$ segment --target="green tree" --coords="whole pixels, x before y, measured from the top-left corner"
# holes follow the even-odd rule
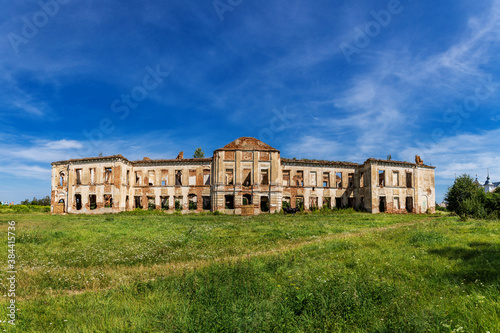
[[[494,191],[493,192],[493,193],[497,193],[500,194],[500,186],[496,187]]]
[[[200,146],[199,148],[196,149],[193,155],[194,158],[204,158],[204,153]]]
[[[445,201],[447,205],[447,209],[458,214],[461,218],[466,219],[469,217],[481,218],[486,216],[485,204],[486,196],[482,187],[474,183],[474,181],[468,174],[463,174],[457,178],[452,186],[448,188],[448,191],[445,196]]]

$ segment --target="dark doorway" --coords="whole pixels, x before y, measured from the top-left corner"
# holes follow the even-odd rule
[[[96,195],[89,195],[89,206],[90,210],[95,210],[97,208],[96,201]]]
[[[251,205],[252,203],[252,195],[250,194],[244,194],[243,197],[243,205]]]
[[[261,199],[260,208],[262,212],[269,212],[269,198],[266,196],[262,196]]]
[[[342,208],[342,198],[340,197],[336,197],[335,200],[335,207],[338,209]]]
[[[76,210],[81,210],[82,208],[82,203],[81,196],[80,194],[76,194],[75,196]]]
[[[209,196],[204,196],[202,197],[203,203],[203,210],[210,210],[211,208],[211,197]]]
[[[234,209],[234,195],[225,195],[225,209]]]
[[[355,204],[355,202],[354,198],[348,198],[348,207],[350,208],[354,208]]]
[[[135,208],[138,209],[136,208],[142,209],[141,196],[136,196],[134,197],[135,201]]]
[[[382,213],[386,211],[386,198],[385,196],[381,196],[379,199],[379,211]]]
[[[413,198],[411,197],[406,197],[406,208],[407,212],[412,213],[413,211]]]

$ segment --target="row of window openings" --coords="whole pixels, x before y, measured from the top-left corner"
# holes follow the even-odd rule
[[[235,196],[233,195],[226,195],[224,196],[225,202],[225,209],[234,209],[235,207]],[[263,212],[269,212],[269,197],[267,196],[261,196],[260,199],[260,210]],[[244,194],[242,197],[242,205],[253,205],[253,199],[251,194]]]
[[[399,172],[397,171],[393,171],[392,174],[392,186],[397,187],[401,186],[400,185],[400,181]],[[386,179],[384,170],[379,170],[379,177],[378,182],[380,187],[382,187],[386,186],[386,182],[385,179]],[[406,172],[406,187],[408,188],[412,188],[412,173],[408,172]]]
[[[379,199],[379,211],[382,212],[386,212],[387,210],[387,201],[385,196],[380,196]],[[413,212],[413,198],[411,197],[406,197],[406,205],[405,207],[408,212],[411,213]],[[397,211],[401,209],[400,202],[400,198],[398,197],[394,197],[393,202],[393,209]]]
[[[198,201],[196,195],[188,195],[188,206],[189,210],[196,210],[198,207]],[[113,208],[113,200],[112,195],[105,194],[103,197],[104,207],[107,208]],[[211,210],[211,203],[210,196],[202,196],[202,208],[205,210]],[[97,195],[89,195],[89,209],[94,211],[97,207]],[[160,197],[160,208],[163,210],[169,210],[169,197]],[[174,197],[174,210],[182,210],[183,206],[183,201],[182,197]],[[134,196],[134,208],[143,209],[142,198],[141,196]],[[75,202],[76,210],[81,210],[83,205],[82,204],[82,197],[78,193],[75,197]],[[152,210],[156,209],[156,201],[155,197],[148,197],[148,209]],[[125,205],[128,209],[129,205],[129,196],[126,196],[126,201]]]
[[[297,171],[294,180],[294,186],[304,186],[303,171]],[[339,188],[343,188],[342,172],[336,172],[335,175],[335,187]],[[286,169],[283,173],[283,186],[290,186],[290,171]],[[330,172],[323,172],[323,187],[330,187]],[[398,171],[393,171],[393,179],[392,186],[400,186],[399,173]],[[385,171],[380,169],[379,174],[379,186],[385,186]],[[311,186],[317,186],[317,176],[316,172],[310,172]],[[412,173],[406,173],[406,187],[411,189],[412,185]],[[350,188],[354,187],[354,173],[348,173],[348,187]],[[364,187],[364,173],[360,173],[360,187]]]
[[[347,198],[347,204],[344,204],[342,197],[335,197],[335,207],[340,208],[355,208],[355,198]],[[319,208],[318,203],[318,197],[309,197],[309,209],[314,210]],[[304,209],[304,197],[295,197],[295,208]],[[290,197],[283,197],[282,204],[282,208],[287,208],[291,207],[291,201]],[[327,197],[323,197],[322,207],[327,208],[331,208],[331,199],[333,198]],[[361,197],[359,203],[359,207],[364,207],[364,197]]]
[[[175,170],[175,186],[183,186],[182,175],[182,170]],[[155,186],[156,172],[154,171],[148,171],[148,186]],[[203,185],[210,185],[210,170],[206,169],[203,172]],[[189,170],[189,185],[196,185],[196,170]],[[109,183],[111,179],[112,172],[112,168],[105,168],[104,175],[104,182]],[[168,173],[166,170],[162,170],[161,173],[162,174],[161,181],[161,186],[166,186],[168,183]],[[82,169],[76,169],[76,184],[81,186],[82,182]],[[142,185],[142,172],[135,171],[135,185]],[[95,184],[95,168],[90,168],[90,184]],[[64,173],[61,172],[59,185],[63,187],[65,179]],[[126,184],[129,185],[130,181],[130,172],[131,171],[127,170],[126,179]]]
[[[252,181],[251,180],[251,169],[243,169],[243,180],[242,185],[245,186],[251,186]],[[262,185],[269,185],[269,174],[268,169],[261,169],[259,183]],[[226,169],[226,182],[224,182],[228,185],[234,185],[234,170],[232,169]]]

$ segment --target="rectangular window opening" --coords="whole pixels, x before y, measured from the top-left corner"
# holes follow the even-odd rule
[[[337,172],[336,175],[336,186],[337,188],[341,188],[343,187],[342,180],[342,172]]]
[[[226,185],[232,185],[234,184],[233,173],[233,169],[226,169]]]
[[[192,186],[196,185],[196,170],[192,169],[190,170],[189,171],[189,185]]]
[[[397,171],[393,171],[393,184],[391,185],[395,186],[399,186],[399,172]]]
[[[148,185],[151,186],[155,186],[155,171],[153,170],[149,170],[148,173]]]
[[[323,187],[330,187],[330,173],[328,172],[324,172],[323,175]]]
[[[283,173],[283,186],[290,186],[290,170],[284,170]]]
[[[269,178],[268,169],[261,169],[261,185],[269,185]]]
[[[383,170],[379,170],[379,185],[380,187],[384,187],[385,185],[385,171]]]
[[[82,183],[81,180],[82,169],[76,169],[76,184],[79,185]]]
[[[203,172],[203,181],[204,185],[210,185],[210,169],[204,169]]]
[[[182,170],[176,170],[175,173],[175,185],[178,186],[182,186]]]

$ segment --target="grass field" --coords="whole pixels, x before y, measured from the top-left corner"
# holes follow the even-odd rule
[[[492,332],[500,332],[500,221],[475,221],[461,222],[455,217],[443,215],[374,215],[354,212],[289,216],[267,215],[252,217],[205,215],[124,214],[93,216],[56,216],[41,213],[0,214],[2,283],[3,295],[7,295],[6,267],[8,258],[7,235],[8,221],[16,221],[17,309],[16,328],[6,322],[9,297],[3,296],[0,311],[0,331],[16,332]]]

